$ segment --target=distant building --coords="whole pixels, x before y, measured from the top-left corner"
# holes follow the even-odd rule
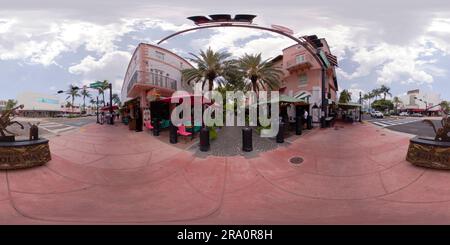
[[[406,95],[398,97],[401,102],[398,108],[401,111],[405,111],[411,113],[421,113],[429,115],[438,115],[441,110],[441,108],[439,105],[442,101],[440,94],[432,92],[426,91],[428,92],[422,91],[418,89],[408,91]]]
[[[30,117],[51,117],[55,116],[61,112],[62,110],[60,101],[57,95],[51,95],[39,93],[29,92],[24,92],[26,93],[19,94],[17,98],[19,105],[23,104],[24,108],[21,110],[19,112],[21,116]]]
[[[140,43],[134,52],[126,72],[121,93],[122,98],[120,99],[124,102],[131,99],[140,99],[140,107],[144,108],[148,107],[148,103],[154,100],[156,96],[170,97],[175,90],[188,89],[183,87],[181,80],[181,70],[193,67],[190,63],[181,57],[170,51],[154,45],[142,43]]]
[[[0,111],[4,110],[6,108],[7,102],[6,100],[0,100]]]
[[[313,117],[313,121],[317,121],[318,116],[311,114],[313,107],[321,107],[322,101],[322,79],[321,66],[305,48],[299,44],[296,44],[283,49],[283,54],[272,60],[274,66],[283,70],[284,74],[281,85],[280,94],[291,96],[298,98],[305,98],[306,104],[296,107],[300,109],[300,113],[305,110],[309,112]],[[336,56],[332,55],[327,42],[323,37],[317,40],[322,44],[319,49],[327,63],[325,83],[326,106],[328,115],[337,105],[337,95],[338,85],[335,68],[337,67],[337,60]]]

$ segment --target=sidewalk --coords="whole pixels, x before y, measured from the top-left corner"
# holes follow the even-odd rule
[[[409,137],[366,124],[336,124],[335,128],[317,130],[271,151],[263,152],[252,158],[240,156],[197,158],[192,153],[167,144],[144,132],[136,133],[121,125],[110,126],[90,124],[76,131],[54,138],[50,142],[53,160],[43,167],[20,171],[0,172],[0,224],[136,223],[157,224],[415,224],[450,224],[450,173],[419,168],[405,161]],[[301,157],[303,161],[299,164],[290,163],[291,157]]]

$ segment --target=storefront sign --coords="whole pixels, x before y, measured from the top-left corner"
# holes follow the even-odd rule
[[[20,146],[8,147],[0,146],[0,170],[17,169],[26,168],[43,165],[44,164],[51,160],[51,156],[49,147],[48,143],[26,145]]]
[[[431,145],[427,144],[423,144],[419,142],[413,142],[413,139],[410,143],[408,151],[406,160],[414,164],[414,165],[431,168],[444,169],[450,169],[450,147],[444,147]]]

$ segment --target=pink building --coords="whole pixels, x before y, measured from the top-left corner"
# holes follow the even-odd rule
[[[175,90],[185,89],[181,81],[181,70],[192,67],[190,63],[181,57],[170,51],[154,45],[142,43],[140,43],[134,52],[127,69],[124,80],[121,93],[123,102],[132,99],[140,99],[142,108],[148,106],[148,102],[154,100],[155,96],[170,96]]]
[[[283,54],[273,59],[274,65],[280,67],[284,71],[284,75],[281,86],[280,94],[290,95],[289,96],[306,98],[308,105],[303,106],[303,109],[308,110],[311,114],[311,110],[314,105],[320,107],[322,103],[322,77],[320,65],[301,45],[297,44],[283,49]],[[335,70],[337,63],[336,57],[332,55],[330,49],[326,40],[322,38],[323,39],[319,39],[322,47],[319,47],[330,66],[326,70],[326,82],[325,84],[326,96],[328,103],[328,111],[337,104],[337,93],[338,87]],[[318,121],[316,117],[314,121]]]

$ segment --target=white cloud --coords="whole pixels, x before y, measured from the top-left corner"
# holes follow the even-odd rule
[[[93,82],[97,80],[107,80],[113,83],[113,91],[120,94],[120,89],[122,85],[124,75],[126,71],[129,62],[131,58],[131,54],[127,52],[121,51],[114,51],[104,55],[99,59],[95,59],[94,57],[90,56],[85,57],[79,64],[69,67],[68,71],[73,74],[80,75],[82,79],[82,84],[85,85]]]

